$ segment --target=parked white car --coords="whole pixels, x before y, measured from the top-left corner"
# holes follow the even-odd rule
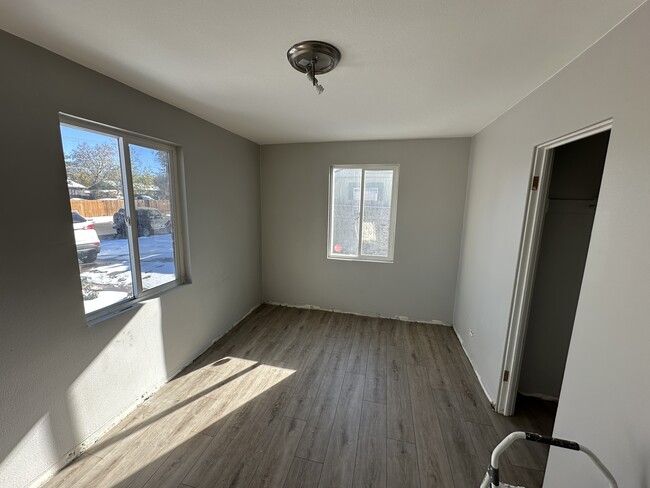
[[[82,216],[76,211],[72,211],[72,217],[78,258],[81,263],[91,263],[95,261],[101,249],[100,241],[92,221]]]

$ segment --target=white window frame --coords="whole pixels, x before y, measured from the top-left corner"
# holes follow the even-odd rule
[[[327,259],[349,261],[357,261],[387,263],[394,263],[394,256],[395,240],[399,174],[399,164],[350,164],[346,165],[331,165],[329,171],[328,208],[327,256]],[[391,209],[388,256],[384,257],[380,256],[361,255],[362,233],[364,219],[365,183],[365,172],[373,170],[393,170],[393,177],[391,199]],[[334,171],[337,169],[361,169],[360,199],[360,213],[358,235],[357,252],[357,256],[341,255],[332,253],[333,239],[333,221],[334,217],[332,209],[332,191],[334,187]]]
[[[179,163],[179,154],[180,148],[177,144],[99,123],[67,114],[59,113],[59,126],[67,126],[117,138],[124,195],[125,212],[131,268],[133,296],[119,302],[86,314],[87,325],[93,325],[133,307],[140,302],[156,297],[171,289],[188,282],[185,249],[185,238],[181,207],[181,195]],[[170,199],[176,279],[144,291],[142,282],[140,256],[137,235],[135,212],[135,196],[133,188],[130,153],[127,149],[129,144],[167,152],[170,156],[169,173]]]

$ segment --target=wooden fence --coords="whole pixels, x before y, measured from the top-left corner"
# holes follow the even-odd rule
[[[116,200],[70,200],[71,209],[76,211],[83,216],[89,218],[107,216],[112,216],[122,208],[124,208],[124,201],[120,199]],[[157,208],[163,213],[169,213],[171,208],[169,200],[135,200],[136,207],[144,207]]]

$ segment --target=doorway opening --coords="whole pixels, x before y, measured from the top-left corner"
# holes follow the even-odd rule
[[[496,407],[498,412],[507,415],[514,415],[518,397],[522,403],[524,395],[527,402],[532,397],[547,401],[546,409],[552,411],[559,398],[590,240],[605,162],[611,129],[611,119],[574,133],[541,145],[536,148],[512,305],[503,376]]]

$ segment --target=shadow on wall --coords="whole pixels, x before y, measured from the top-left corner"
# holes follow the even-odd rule
[[[3,147],[2,233],[0,244],[0,487],[22,488],[60,460],[70,450],[138,400],[177,368],[191,359],[240,314],[259,301],[259,202],[253,197],[259,194],[259,146],[21,39],[0,30],[0,59],[13,70],[0,77],[2,107],[13,116],[0,121],[5,143]],[[180,287],[143,306],[88,329],[85,322],[70,205],[58,113],[65,112],[137,132],[141,131],[182,143],[185,159],[199,163],[187,172],[181,171],[181,200],[187,200],[187,217],[194,215],[189,209],[221,209],[224,201],[232,204],[220,225],[196,225],[192,259],[202,265],[198,271],[200,287]],[[215,259],[214,248],[228,259]]]
[[[60,327],[60,333],[48,335],[47,350],[36,351],[41,345],[32,346],[38,331],[24,331],[22,340],[11,339],[21,335],[17,328],[26,326],[22,320],[3,327],[3,334],[14,353],[4,355],[2,397],[2,432],[0,444],[0,478],[2,486],[19,487],[38,478],[47,467],[34,462],[34,459],[48,459],[51,465],[55,464],[93,433],[135,403],[148,388],[164,381],[172,368],[166,362],[165,331],[173,328],[162,312],[167,295],[138,306],[94,327],[86,327],[82,302],[69,309],[67,327],[61,327],[60,321],[50,323],[49,327]],[[151,365],[146,372],[133,370],[135,366],[150,361]],[[107,372],[116,374],[115,382],[105,385]],[[136,350],[144,345],[148,346],[148,350]]]
[[[127,324],[135,313],[124,314],[114,320],[120,324],[111,327],[87,329],[81,309],[81,320],[76,319],[70,327],[76,329],[80,336],[92,334],[101,340],[86,341],[81,338],[69,344],[62,343],[68,337],[64,334],[55,335],[48,346],[48,351],[38,352],[30,347],[30,333],[24,333],[24,340],[14,345],[14,349],[21,348],[20,354],[15,354],[4,359],[12,363],[2,370],[12,372],[11,384],[14,388],[8,392],[3,387],[3,394],[2,417],[11,421],[10,425],[3,420],[2,439],[0,446],[0,467],[7,469],[6,464],[14,457],[21,457],[21,450],[31,450],[40,446],[22,445],[23,441],[32,430],[38,430],[39,424],[46,423],[49,429],[48,439],[42,439],[43,434],[34,432],[47,444],[43,447],[58,458],[80,442],[77,425],[73,417],[68,391],[75,381],[113,339]],[[67,351],[66,355],[59,358],[59,351]],[[18,320],[8,328],[19,326]],[[7,335],[11,341],[11,329]],[[58,326],[52,322],[51,327]],[[45,388],[38,387],[45,384]]]
[[[109,488],[132,486],[177,486],[184,482],[193,486],[213,485],[226,487],[239,482],[246,486],[255,479],[266,480],[267,469],[272,468],[274,452],[265,453],[274,436],[286,436],[297,443],[305,426],[305,421],[282,416],[298,379],[295,371],[302,358],[298,350],[287,340],[287,350],[280,361],[276,356],[267,359],[268,341],[246,344],[223,341],[202,356],[156,394],[155,400],[144,404],[84,454],[64,469],[46,487],[55,487],[64,479],[67,485]],[[258,309],[257,317],[264,313]],[[263,363],[256,358],[266,358]]]
[[[45,283],[35,283],[35,293],[43,295],[43,301],[59,301],[58,310],[64,310],[66,317],[53,320],[46,339],[43,330],[25,328],[26,319],[22,316],[13,323],[3,324],[3,350],[8,346],[14,354],[0,354],[2,403],[0,429],[0,485],[9,488],[22,488],[47,473],[66,457],[71,458],[79,454],[77,447],[102,429],[175,373],[208,344],[198,343],[206,334],[188,334],[188,329],[205,322],[206,310],[201,313],[202,320],[196,319],[180,303],[186,300],[190,287],[176,288],[92,327],[86,325],[80,288],[78,284],[78,300],[69,305]],[[185,412],[204,396],[247,373],[246,368],[198,394],[175,403],[158,417],[134,428],[124,437],[131,438],[149,427],[149,423],[156,425],[168,423],[166,419],[175,410]],[[34,297],[21,297],[12,305],[16,310],[27,309]],[[217,323],[219,310],[210,310],[209,323]],[[42,266],[38,258],[28,266]]]

